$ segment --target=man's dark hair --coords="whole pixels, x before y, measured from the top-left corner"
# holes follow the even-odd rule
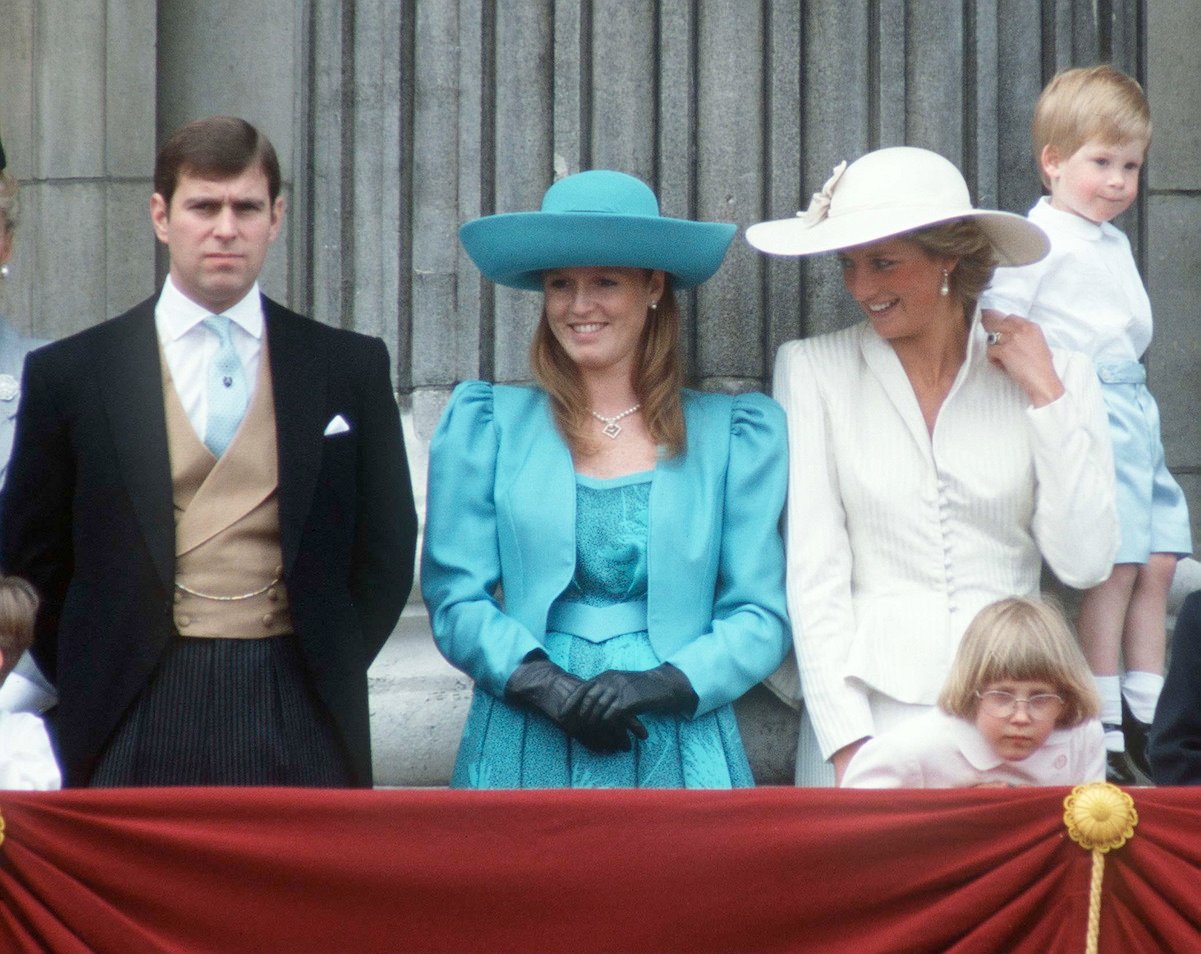
[[[189,122],[174,132],[157,153],[154,174],[154,189],[169,206],[181,175],[188,174],[202,178],[223,179],[236,177],[253,165],[261,167],[268,181],[269,196],[272,205],[279,194],[281,183],[280,167],[275,150],[268,138],[256,128],[241,118],[225,116],[214,116]]]

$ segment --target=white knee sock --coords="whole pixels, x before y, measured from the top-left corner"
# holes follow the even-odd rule
[[[1164,677],[1158,674],[1144,671],[1129,671],[1121,679],[1122,691],[1131,712],[1140,722],[1149,723],[1153,720],[1158,699],[1164,683]]]

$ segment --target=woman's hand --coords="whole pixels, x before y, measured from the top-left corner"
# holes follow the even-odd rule
[[[615,722],[586,724],[575,714],[581,691],[589,684],[564,670],[539,651],[520,663],[506,684],[505,698],[509,703],[524,706],[541,712],[569,736],[576,739],[593,751],[606,754],[618,751],[627,751],[632,747],[627,732],[642,729],[642,738],[646,738],[645,729],[635,720],[637,727]]]
[[[1034,407],[1041,407],[1051,403],[1064,394],[1064,386],[1054,367],[1050,350],[1038,325],[1018,315],[1004,315],[992,309],[982,312],[981,324],[989,334],[987,355],[990,362],[1000,368],[1020,386]]]
[[[619,733],[628,743],[627,731],[643,741],[648,737],[647,730],[637,716],[643,713],[659,713],[689,715],[695,710],[698,700],[690,682],[681,670],[667,662],[647,671],[606,670],[590,680],[574,692],[567,704],[571,717],[584,731],[598,734]]]

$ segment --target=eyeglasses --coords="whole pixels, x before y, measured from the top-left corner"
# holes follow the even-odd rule
[[[1057,717],[1066,702],[1060,695],[1052,693],[1039,693],[1024,699],[1011,692],[1002,690],[989,690],[983,692],[977,691],[975,694],[980,701],[981,708],[990,716],[1003,719],[1011,717],[1020,705],[1024,705],[1028,716],[1034,721],[1045,721]]]

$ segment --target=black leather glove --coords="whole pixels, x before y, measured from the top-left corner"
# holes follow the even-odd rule
[[[505,686],[505,698],[508,702],[537,710],[545,715],[568,735],[577,739],[591,750],[603,753],[629,750],[630,743],[624,728],[598,723],[594,725],[585,724],[575,715],[576,697],[585,685],[583,680],[567,672],[541,653],[531,653],[514,671]]]
[[[574,706],[574,715],[584,726],[595,729],[605,726],[632,732],[641,739],[647,738],[647,732],[636,716],[641,713],[690,714],[695,710],[699,700],[688,679],[681,670],[670,664],[665,663],[646,671],[608,670],[589,680],[571,701]]]

